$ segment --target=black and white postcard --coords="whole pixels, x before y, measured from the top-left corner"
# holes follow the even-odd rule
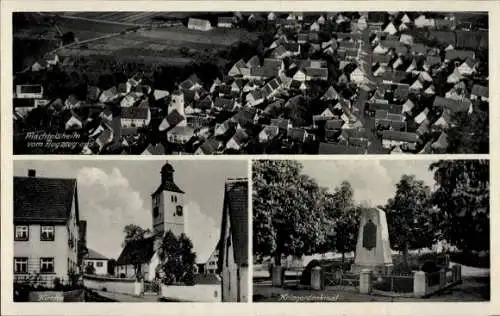
[[[462,316],[499,314],[498,237],[498,161],[500,145],[499,62],[500,4],[487,0],[284,1],[268,0],[208,1],[142,0],[1,0],[1,97],[0,134],[2,315],[79,316],[96,315],[175,315],[260,316],[283,315]]]

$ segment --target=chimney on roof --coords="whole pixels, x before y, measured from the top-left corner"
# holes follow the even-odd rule
[[[28,177],[36,177],[36,170],[34,169],[29,169],[28,172]]]

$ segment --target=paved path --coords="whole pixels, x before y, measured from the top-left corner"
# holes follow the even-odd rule
[[[45,54],[46,57],[52,55],[61,50],[73,47],[73,46],[77,46],[100,40],[118,36],[123,35],[120,33],[112,33],[101,36],[81,41],[71,43],[64,46],[59,47]]]
[[[479,268],[467,266],[462,265],[461,272],[463,277],[486,277],[490,276],[490,269],[486,268]],[[451,265],[453,265],[456,263],[451,262]]]
[[[160,301],[160,296],[158,295],[147,295],[139,297],[137,296],[118,293],[102,291],[98,290],[92,290],[95,292],[99,295],[108,299],[119,302],[156,302]]]
[[[107,20],[103,19],[99,19],[85,18],[86,17],[68,15],[62,14],[64,15],[58,15],[58,17],[68,19],[79,20],[91,22],[103,23],[120,25],[134,27],[139,26],[143,26],[143,24],[131,23],[116,21]],[[41,15],[51,16],[55,16],[55,14],[50,14],[42,13],[40,12]]]
[[[115,33],[111,33],[97,37],[89,39],[71,43],[64,46],[59,47],[51,51],[46,53],[45,56],[49,56],[55,53],[60,50],[70,48],[74,46],[78,46],[83,44],[87,44],[92,42],[101,40],[126,34],[137,31],[138,30],[123,30],[125,31]],[[138,24],[119,22],[112,21],[91,19],[75,16],[66,15],[62,15],[61,18],[71,19],[82,20],[90,22],[102,23],[115,24],[132,27],[142,27],[142,25]],[[37,13],[43,16],[53,16],[53,14],[48,14],[39,12]]]
[[[365,103],[367,102],[368,92],[358,93],[358,98],[355,103],[354,107],[356,107],[358,111],[356,115],[361,122],[366,131],[370,144],[368,148],[368,154],[386,154],[387,150],[383,148],[381,139],[375,134],[374,120],[365,116]],[[357,62],[358,66],[362,69],[361,64],[363,63],[367,64],[370,72],[365,74],[370,81],[376,84],[377,82],[371,71],[372,59],[372,54],[369,39],[370,34],[366,30],[362,32],[360,51],[358,51]]]

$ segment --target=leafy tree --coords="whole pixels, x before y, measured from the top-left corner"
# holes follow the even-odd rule
[[[336,190],[334,194],[337,212],[337,220],[335,224],[336,237],[335,240],[335,249],[342,254],[342,268],[344,265],[345,253],[355,250],[357,239],[357,235],[359,223],[359,215],[361,206],[355,206],[353,199],[353,189],[348,181],[343,181],[340,186]]]
[[[124,247],[129,243],[127,242],[144,240],[146,237],[146,235],[150,233],[150,229],[144,229],[137,225],[133,224],[129,224],[124,227],[124,231],[125,235],[124,241],[122,245]],[[135,274],[138,278],[142,273],[142,263],[134,263],[134,266]]]
[[[68,32],[63,34],[62,34],[61,38],[63,45],[67,45],[75,42],[76,38],[74,33],[72,32]]]
[[[326,252],[334,250],[342,254],[342,262],[341,266],[343,266],[345,259],[345,253],[351,251],[355,250],[356,245],[359,220],[359,206],[354,206],[353,195],[353,189],[348,181],[343,181],[339,187],[337,187],[333,193],[325,193],[324,196],[323,206],[328,220],[327,223],[328,226],[326,243],[319,251]]]
[[[449,144],[448,151],[450,153],[489,153],[489,116],[486,111],[482,111],[476,107],[472,114],[462,113],[457,113],[452,117],[456,125],[448,131],[448,140]]]
[[[273,256],[276,265],[281,265],[281,257],[291,255],[298,256],[313,253],[326,241],[327,221],[322,205],[324,190],[321,190],[314,180],[305,175],[301,174],[302,165],[296,161],[280,160],[255,161],[253,168],[253,180],[254,186],[253,201],[254,251],[257,256]]]
[[[144,229],[141,227],[137,225],[133,224],[129,224],[124,227],[125,238],[123,243],[122,246],[123,247],[129,242],[133,240],[141,240],[145,239],[145,236],[150,233],[150,229]]]
[[[396,190],[394,198],[389,199],[385,207],[386,212],[390,238],[393,249],[402,251],[404,264],[408,267],[408,253],[409,249],[416,249],[424,247],[431,246],[435,240],[435,237],[431,219],[433,215],[430,205],[430,188],[422,181],[416,179],[414,175],[403,175],[400,180],[396,185]]]
[[[489,200],[489,160],[441,160],[430,165],[430,170],[434,171],[434,177],[438,187],[432,196],[432,204],[439,209],[439,229],[441,236],[453,245],[467,252],[474,251],[489,250],[490,231],[489,224],[490,211]]]
[[[189,285],[193,285],[195,281],[194,279],[195,275],[196,254],[193,251],[193,245],[190,239],[184,234],[182,234],[178,237],[174,235],[171,231],[168,231],[161,241],[158,253],[160,259],[162,263],[160,266],[160,273],[163,273],[163,280],[165,284],[171,284],[175,282],[183,282]]]
[[[294,126],[306,126],[312,123],[312,119],[310,111],[310,106],[306,99],[302,97],[297,97],[296,101],[291,103],[285,110],[284,117],[291,120]]]

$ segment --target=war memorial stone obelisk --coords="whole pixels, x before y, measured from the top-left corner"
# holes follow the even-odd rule
[[[380,275],[389,274],[392,269],[392,259],[386,215],[383,210],[376,208],[363,210],[361,214],[360,223],[354,262],[351,269],[352,272],[358,274],[364,269],[368,269],[372,271],[374,275]]]

